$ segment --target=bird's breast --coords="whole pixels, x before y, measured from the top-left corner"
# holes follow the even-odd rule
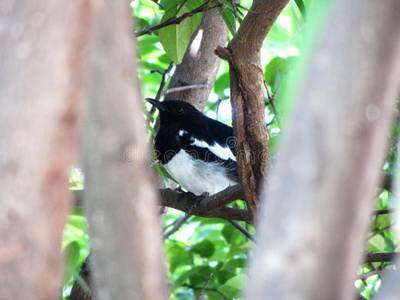
[[[226,188],[230,185],[238,183],[228,176],[226,168],[219,162],[207,162],[202,160],[196,159],[189,155],[186,151],[182,149],[173,156],[164,166],[171,176],[185,189],[197,195],[200,195],[206,192],[210,194],[214,194]]]

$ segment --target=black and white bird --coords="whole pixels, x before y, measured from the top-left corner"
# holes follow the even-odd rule
[[[210,118],[205,115],[189,103],[182,101],[160,101],[148,98],[145,99],[159,110],[160,124],[160,128],[155,139],[155,148],[158,159],[168,172],[184,189],[197,195],[201,195],[205,193],[214,194],[226,188],[239,182],[238,178],[237,167],[234,145],[233,128]]]

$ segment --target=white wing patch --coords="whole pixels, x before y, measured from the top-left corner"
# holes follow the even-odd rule
[[[181,136],[182,137],[184,135],[189,133],[185,130],[181,129],[180,129],[178,133],[180,137]]]
[[[236,162],[236,158],[228,146],[224,147],[217,143],[211,146],[207,142],[195,138],[191,138],[192,143],[190,144],[201,148],[206,148],[208,149],[217,156],[225,160],[230,159]]]

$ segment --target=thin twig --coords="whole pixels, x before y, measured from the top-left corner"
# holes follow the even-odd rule
[[[371,239],[373,237],[378,234],[379,234],[388,229],[392,227],[393,225],[393,223],[383,228],[382,229],[375,232],[368,237],[367,236],[367,240]]]
[[[217,102],[216,115],[216,120],[218,120],[219,116],[219,111],[220,105],[222,101],[222,98],[219,98]]]
[[[230,299],[232,298],[230,298],[221,292],[216,288],[211,288],[207,287],[203,290],[208,291],[210,291],[214,292],[218,294],[224,299],[228,300]],[[183,287],[185,287],[193,289],[199,289],[196,286],[188,284],[182,284]]]
[[[161,80],[160,85],[155,98],[156,100],[160,100],[167,81],[169,76],[169,72],[170,72],[174,65],[175,64],[171,61],[168,67],[162,73],[159,69],[151,70],[151,73],[155,73],[156,72],[162,75],[162,79]],[[156,109],[156,107],[152,105],[149,113],[152,115],[155,113]]]
[[[157,0],[150,0],[153,2],[162,9],[165,10],[165,7],[159,3],[158,2]]]
[[[185,214],[185,215],[179,218],[174,224],[172,229],[167,232],[163,234],[163,239],[166,239],[174,233],[179,230],[182,225],[189,219],[190,219],[191,215],[189,215]]]
[[[203,4],[195,9],[187,13],[185,13],[178,17],[174,16],[159,24],[153,27],[135,32],[135,37],[138,37],[146,34],[150,35],[153,32],[167,26],[175,24],[175,25],[179,24],[185,20],[187,18],[192,16],[197,13],[206,11],[222,6],[219,4],[213,6],[207,7],[211,0],[209,0]]]
[[[379,269],[381,268],[378,269],[367,273],[361,274],[357,278],[364,281],[370,277],[370,276],[379,275],[388,271],[387,269]]]
[[[161,96],[163,93],[164,88],[169,76],[169,73],[172,69],[174,65],[173,61],[171,61],[169,65],[162,75],[162,80],[159,87],[158,91],[156,95],[156,100],[160,100]]]
[[[233,220],[228,220],[231,224],[235,226],[238,230],[242,232],[245,236],[256,244],[257,242],[257,240],[254,235],[250,234],[245,228],[240,225],[237,221]]]
[[[201,290],[200,291],[196,298],[196,300],[200,300],[202,295],[203,295],[204,290],[208,284],[209,282],[212,278],[213,273],[211,273],[207,279],[206,283],[205,284]]]
[[[194,89],[207,88],[211,86],[207,84],[199,84],[197,85],[193,85],[177,87],[168,89],[163,92],[164,95],[175,92],[179,92],[187,90],[192,90]]]
[[[388,161],[391,157],[398,147],[399,143],[399,137],[396,137],[391,143],[389,147],[389,149],[384,161],[384,163]]]
[[[379,215],[386,214],[395,213],[395,209],[384,209],[380,210],[377,210],[372,212],[373,215]]]
[[[265,80],[264,81],[264,86],[266,90],[268,98],[274,112],[275,117],[279,127],[280,127],[280,123],[281,125],[279,118],[276,107],[275,101],[275,97],[279,89],[276,89],[272,95],[270,92],[268,86]]]

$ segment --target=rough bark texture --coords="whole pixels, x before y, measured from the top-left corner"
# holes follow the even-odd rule
[[[91,58],[88,70],[88,103],[85,113],[84,158],[85,188],[84,198],[86,202],[91,240],[91,267],[93,278],[95,297],[99,299],[166,299],[165,275],[161,252],[161,238],[156,206],[157,196],[150,181],[149,157],[142,110],[143,104],[139,89],[135,59],[135,51],[129,2],[122,0],[93,1],[94,7],[92,40],[89,54]]]
[[[69,199],[69,170],[74,158],[76,139],[76,123],[79,110],[83,71],[82,66],[84,44],[80,44],[85,33],[85,26],[82,32],[76,22],[85,22],[78,13],[78,7],[83,1],[5,1],[0,6],[0,161],[0,191],[1,195],[0,222],[0,299],[57,299],[59,295],[59,284],[61,280],[61,243]]]
[[[261,66],[260,51],[263,42],[268,32],[282,10],[289,1],[285,0],[255,0],[249,12],[244,19],[238,31],[228,46],[230,52],[227,56],[230,63],[231,99],[233,114],[233,125],[235,137],[237,138],[236,153],[238,164],[239,177],[245,193],[249,212],[254,216],[258,204],[259,192],[263,179],[266,175],[270,157],[269,153],[266,126],[264,120],[264,78]]]
[[[182,100],[190,103],[200,110],[203,111],[207,103],[209,95],[213,87],[221,60],[214,54],[214,50],[217,45],[225,45],[228,35],[228,29],[218,11],[215,9],[203,13],[202,21],[193,36],[190,44],[181,64],[176,67],[176,71],[172,77],[168,89],[173,88],[191,86],[202,86],[195,88],[189,88],[182,91],[169,93],[165,96],[165,100]]]
[[[355,295],[354,283],[359,265],[362,261],[362,248],[376,186],[378,182],[381,166],[379,160],[385,151],[400,75],[400,4],[398,0],[387,0],[383,6],[380,2],[359,0],[351,1],[339,0],[326,20],[320,38],[308,64],[307,72],[301,75],[305,82],[297,92],[297,102],[291,123],[286,130],[278,162],[270,176],[259,221],[260,244],[256,250],[251,270],[251,280],[247,290],[247,299],[352,299]]]

